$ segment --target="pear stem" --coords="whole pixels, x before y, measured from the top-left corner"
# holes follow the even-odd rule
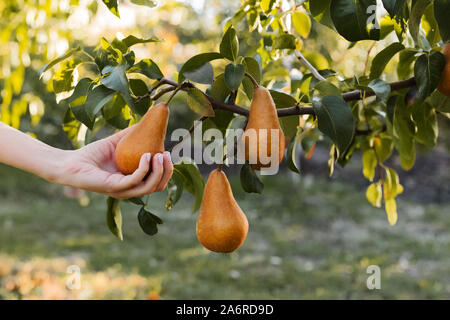
[[[149,98],[154,91],[161,86],[165,84],[171,84],[171,82],[170,80],[165,78],[162,78],[158,80],[158,81],[146,94],[137,98],[136,103],[137,103],[146,98]],[[156,100],[155,98],[154,100]]]
[[[298,59],[306,68],[310,70],[313,76],[319,81],[326,81],[326,80],[311,63],[304,57],[300,51],[296,50],[295,53]]]
[[[218,171],[222,171],[223,164],[219,164],[217,168]]]
[[[182,86],[180,86],[176,87],[173,91],[173,92],[167,101],[166,104],[169,105],[169,104],[173,98],[182,88]]]
[[[245,75],[246,76],[250,79],[253,85],[254,89],[258,88],[259,86],[258,82],[257,82],[253,76],[246,72]]]
[[[151,99],[155,101],[157,100],[167,93],[172,91],[176,90],[176,87],[167,87],[162,89],[156,94],[155,95],[155,96],[151,98]]]

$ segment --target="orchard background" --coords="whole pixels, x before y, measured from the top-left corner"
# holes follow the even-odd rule
[[[171,113],[167,138],[175,128],[191,128],[193,120],[202,119],[204,128],[242,127],[252,94],[251,82],[243,73],[248,72],[262,85],[271,89],[289,147],[279,175],[254,177],[253,172],[235,165],[226,168],[236,199],[249,218],[250,230],[245,244],[235,253],[228,255],[210,253],[201,247],[195,236],[196,212],[203,192],[204,178],[214,166],[176,163],[176,175],[167,192],[120,203],[121,211],[107,211],[110,221],[122,214],[123,243],[110,234],[105,222],[105,197],[49,184],[27,174],[1,165],[0,198],[0,298],[288,298],[450,298],[449,241],[448,134],[450,99],[435,90],[446,61],[440,51],[450,36],[449,1],[379,1],[376,20],[371,1],[336,0],[322,1],[161,1],[155,8],[153,1],[76,1],[23,0],[1,2],[0,55],[1,121],[60,148],[77,148],[133,124],[155,101],[166,101],[175,88],[181,88],[170,104]],[[152,237],[141,231],[136,216],[142,206],[165,221]],[[382,272],[382,290],[367,290],[367,266],[378,265]],[[79,265],[82,273],[82,288],[73,291],[66,288],[68,266]],[[174,145],[167,139],[167,150]]]

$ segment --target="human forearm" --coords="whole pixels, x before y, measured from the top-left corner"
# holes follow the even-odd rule
[[[64,166],[65,160],[70,152],[54,148],[0,122],[0,162],[31,172],[49,181],[55,182],[62,171]]]
[[[107,138],[96,141],[76,151],[67,151],[54,148],[0,122],[0,162],[31,172],[51,182],[75,187],[91,191],[102,193],[115,198],[128,198],[137,197],[154,192],[162,191],[166,186],[173,172],[173,166],[171,162],[169,153],[152,155],[148,154],[143,154],[138,168],[133,174],[125,175],[118,171],[114,159],[115,150],[118,142],[132,127],[126,129]],[[148,174],[150,161],[152,161],[152,171]]]

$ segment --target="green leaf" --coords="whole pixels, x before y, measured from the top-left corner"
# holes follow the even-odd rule
[[[61,101],[67,103],[71,106],[79,106],[84,105],[86,100],[87,94],[89,90],[94,84],[92,79],[88,78],[83,78],[77,83],[71,96]]]
[[[319,130],[330,138],[336,145],[340,155],[343,155],[352,142],[355,130],[355,123],[352,111],[348,105],[341,97],[331,96],[326,96],[322,98],[313,98],[313,107],[317,117]]]
[[[97,114],[107,102],[111,100],[115,93],[114,91],[102,85],[99,85],[92,90],[88,93],[86,101],[84,107],[88,116],[92,120],[94,120]]]
[[[120,207],[120,201],[119,199],[115,199],[111,197],[108,197],[107,202],[107,213],[106,218],[108,227],[112,233],[122,241],[123,241],[122,226],[122,217]]]
[[[414,136],[415,140],[430,148],[432,148],[436,145],[437,141],[438,133],[438,126],[436,113],[434,109],[427,103],[420,104],[415,103],[411,106],[412,110],[412,116],[417,128]]]
[[[328,81],[324,80],[326,81],[321,81],[317,82],[314,86],[314,89],[319,91],[320,95],[324,96],[328,95],[341,96],[342,93],[341,92],[337,87]]]
[[[75,69],[82,61],[78,59],[78,60],[72,58],[63,62],[58,70],[54,73],[53,80],[53,91],[57,94],[63,92],[67,92],[72,90],[73,88],[72,84],[74,79],[73,74]]]
[[[244,64],[246,68],[246,72],[249,73],[259,84],[261,81],[262,76],[261,72],[261,68],[258,62],[253,58],[249,57],[245,57],[243,63]],[[244,91],[249,99],[250,100],[252,99],[253,95],[253,91],[254,89],[253,84],[249,78],[245,77],[244,78],[242,82],[242,83]]]
[[[434,2],[434,15],[439,27],[439,30],[443,41],[446,42],[450,41],[450,20],[448,17],[450,10],[450,1],[448,0],[437,0],[435,1]]]
[[[149,59],[143,59],[136,64],[131,68],[127,71],[130,72],[139,73],[144,75],[151,79],[155,79],[158,80],[162,78],[164,76],[158,66],[153,60]]]
[[[286,164],[289,169],[294,172],[299,173],[300,173],[299,168],[299,167],[296,162],[296,149],[299,143],[301,135],[301,130],[299,129],[293,137],[292,137],[287,150],[286,157]]]
[[[391,138],[386,133],[386,136],[378,138],[376,138],[374,142],[374,146],[376,154],[378,157],[379,162],[382,163],[390,157],[392,153],[393,147],[393,142]]]
[[[391,92],[391,88],[389,84],[386,82],[380,79],[373,79],[368,85],[368,87],[374,91],[376,95],[377,101],[382,102],[386,102]]]
[[[410,16],[408,22],[408,28],[411,35],[415,43],[419,45],[422,49],[428,49],[424,45],[421,37],[419,37],[420,28],[422,17],[424,13],[426,8],[431,4],[431,0],[417,0],[413,2]]]
[[[148,88],[146,84],[143,80],[139,79],[130,79],[129,81],[129,85],[132,92],[137,97],[146,95],[148,92]],[[150,97],[146,97],[148,98],[141,99],[139,102],[135,103],[134,102],[135,106],[134,108],[136,112],[137,113],[142,116],[147,112],[150,106]]]
[[[233,91],[238,89],[244,77],[245,71],[245,66],[241,64],[233,65],[235,64],[228,64],[225,68],[225,82],[228,88]]]
[[[363,175],[370,181],[374,180],[375,173],[375,169],[377,164],[377,160],[375,152],[373,149],[369,149],[364,152],[362,157],[363,171]]]
[[[245,66],[247,74],[248,72],[259,84],[261,81],[261,76],[262,78],[261,72],[261,68],[259,64],[254,58],[250,57],[245,57],[243,63]]]
[[[155,42],[159,42],[162,41],[157,38],[151,37],[153,38],[138,38],[132,35],[130,35],[125,38],[121,41],[128,47],[130,47],[136,44],[150,43]]]
[[[414,69],[414,73],[418,90],[416,100],[417,102],[422,103],[437,87],[439,83],[441,75],[446,63],[445,56],[439,52],[435,52],[430,55],[424,54],[418,58],[415,64]]]
[[[376,0],[362,0],[358,1],[350,0],[332,0],[330,9],[331,11],[331,17],[336,28],[340,35],[349,41],[354,42],[362,40],[379,40],[380,36],[380,30],[377,28],[368,29],[368,23],[376,24],[376,17],[369,7],[376,8],[377,2]]]
[[[193,214],[200,208],[203,196],[204,188],[205,185],[204,180],[195,163],[190,159],[182,159],[181,163],[174,164],[174,172],[176,172],[182,177],[183,181],[183,185],[185,189],[189,192],[194,195],[194,202],[192,210]]]
[[[248,77],[244,77],[242,81],[242,86],[245,93],[249,100],[252,100],[253,96],[254,88],[253,84],[249,78]]]
[[[107,7],[110,11],[111,12],[119,18],[120,18],[119,12],[118,9],[118,0],[102,0],[103,2]]]
[[[90,129],[92,129],[94,125],[94,120],[89,117],[86,111],[85,105],[87,94],[90,89],[94,84],[90,78],[84,78],[79,81],[70,97],[61,101],[69,103],[70,109],[66,114],[67,119],[65,118],[63,127],[66,132],[71,140],[74,140],[76,138],[74,128],[73,126],[76,126],[78,132],[79,125],[74,125],[73,120],[75,119],[87,126]]]
[[[83,124],[87,127],[92,130],[94,126],[95,120],[96,119],[91,119],[87,113],[85,107],[83,106],[74,106],[76,107],[71,107],[70,109],[74,116],[76,120],[77,120]]]
[[[332,0],[309,0],[309,3],[310,11],[315,20],[328,27],[334,30],[335,30],[335,28],[333,22],[331,18],[330,8]]]
[[[279,91],[273,90],[269,90],[277,109],[288,108],[296,105],[297,101],[291,96],[285,93]],[[299,116],[293,115],[295,116],[291,116],[283,117],[279,118],[279,122],[285,136],[290,137],[294,135],[297,131],[297,127],[299,124]]]
[[[227,86],[225,82],[225,76],[224,74],[220,74],[215,80],[213,84],[212,85],[210,92],[211,97],[218,101],[223,102],[224,102],[226,98],[231,92],[231,91]]]
[[[391,59],[399,52],[405,48],[401,43],[396,42],[391,44],[378,53],[373,60],[371,65],[370,78],[371,79],[379,78],[382,74],[385,68]]]
[[[332,0],[310,0],[309,7],[311,13],[314,17],[318,16],[328,9],[329,9],[331,1]]]
[[[187,94],[188,95],[187,102],[189,106],[194,112],[198,113],[203,116],[212,117],[214,117],[215,114],[210,101],[205,96],[202,91],[197,88],[193,87],[188,89]]]
[[[399,181],[397,173],[391,168],[385,168],[385,178],[383,186],[384,195],[385,203],[385,208],[390,225],[395,225],[398,219],[397,212],[397,208],[396,204],[395,197],[403,192],[403,188]]]
[[[184,64],[180,70],[178,80],[179,84],[180,83],[184,81],[186,77],[183,75],[186,73],[191,73],[202,67],[207,63],[214,60],[221,59],[224,57],[219,53],[212,52],[210,53],[203,53],[195,56],[191,58]]]
[[[126,64],[119,64],[121,65],[112,66],[110,65],[105,67],[102,71],[103,78],[100,79],[100,81],[104,86],[117,92],[121,93],[127,104],[130,108],[134,109],[134,104],[131,98],[129,91],[129,84],[128,79],[126,75],[126,71],[128,67]]]
[[[240,179],[243,190],[248,193],[257,193],[261,194],[263,190],[264,186],[265,185],[261,182],[256,174],[250,164],[247,163],[242,166],[240,173]]]
[[[386,167],[385,170],[385,177],[383,187],[384,197],[386,202],[387,200],[394,199],[399,193],[400,195],[403,191],[403,187],[399,182],[399,178],[397,173],[391,168]]]
[[[310,32],[311,28],[311,22],[310,17],[306,14],[302,12],[297,11],[292,14],[292,23],[297,32],[304,38],[307,38]]]
[[[224,57],[234,62],[238,56],[239,46],[238,37],[237,39],[236,31],[233,27],[229,27],[225,33],[220,44],[220,54]]]
[[[263,11],[266,12],[266,13],[271,11],[273,6],[274,5],[276,1],[274,0],[261,0],[260,5]]]
[[[366,197],[369,202],[370,203],[374,206],[380,208],[382,203],[382,187],[381,183],[377,182],[375,183],[370,184],[366,191]]]
[[[431,95],[431,96],[427,98],[426,102],[430,104],[431,108],[432,107],[436,110],[443,113],[450,113],[450,98],[443,94],[437,90]]]
[[[273,47],[275,49],[296,49],[296,37],[290,34],[281,34],[275,38],[275,41]]]
[[[134,204],[144,206],[145,204],[141,197],[132,197],[134,198],[130,198],[126,200]]]
[[[397,72],[398,78],[403,79],[404,79],[410,76],[412,72],[412,65],[413,63],[416,59],[416,55],[418,51],[415,49],[405,49],[400,52],[399,57],[399,61],[397,67]]]
[[[40,77],[42,77],[43,73],[50,69],[51,68],[55,65],[70,57],[74,54],[80,51],[81,51],[81,47],[75,47],[77,48],[70,49],[64,54],[53,60],[42,67],[40,71]]]
[[[81,124],[75,117],[75,116],[71,110],[71,108],[68,108],[65,114],[62,126],[63,130],[71,141],[72,143],[75,147],[81,147],[81,145],[78,140],[78,133],[81,126]],[[86,114],[86,118],[89,119],[87,116]]]
[[[186,78],[194,82],[202,84],[212,84],[214,79],[214,71],[212,65],[208,62],[204,64],[204,65],[197,69],[191,72],[185,72],[184,75]]]
[[[126,104],[123,98],[120,94],[116,93],[111,100],[104,105],[102,109],[102,114],[107,123],[118,129],[124,129],[128,127],[130,120],[126,115],[125,108]]]
[[[158,2],[157,0],[131,0],[131,2],[137,5],[141,5],[146,6],[152,8],[157,6]]]
[[[166,210],[169,212],[178,201],[181,197],[183,190],[183,180],[181,175],[176,171],[177,172],[174,172],[171,178],[168,183],[167,188],[168,194],[167,199],[165,205]]]
[[[138,221],[141,228],[145,233],[151,236],[155,235],[158,231],[158,229],[157,225],[163,223],[163,221],[157,216],[144,209],[144,207],[142,207],[139,212],[138,215]]]
[[[394,226],[397,222],[398,218],[396,202],[395,199],[390,199],[386,201],[385,202],[385,210],[387,214],[388,221],[391,226]]]
[[[388,131],[392,136],[395,147],[399,153],[402,168],[405,170],[411,169],[415,161],[415,149],[414,142],[415,126],[412,120],[411,113],[411,107],[406,106],[403,99],[397,99],[397,103],[395,107],[393,118],[393,124],[391,128],[390,122],[387,122]]]

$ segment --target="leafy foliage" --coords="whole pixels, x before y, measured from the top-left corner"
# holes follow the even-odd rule
[[[57,65],[51,88],[56,94],[70,97],[60,102],[67,105],[63,127],[76,146],[80,146],[76,140],[86,130],[85,136],[95,136],[95,130],[107,123],[120,130],[138,121],[154,101],[154,90],[163,86],[158,93],[159,100],[165,93],[185,91],[186,105],[193,111],[206,118],[204,126],[216,128],[222,132],[239,122],[253,95],[253,84],[245,74],[250,74],[258,84],[269,88],[280,115],[280,124],[286,136],[290,138],[287,150],[287,167],[295,172],[300,172],[296,157],[296,149],[301,147],[308,157],[312,156],[316,143],[328,143],[330,148],[329,171],[331,175],[336,163],[345,166],[356,152],[362,152],[363,174],[370,182],[366,195],[369,202],[378,207],[385,207],[389,223],[394,225],[397,220],[397,209],[395,199],[402,191],[396,172],[384,164],[396,149],[403,169],[408,170],[415,164],[416,142],[429,147],[435,146],[438,134],[437,119],[440,115],[449,113],[449,99],[436,91],[445,62],[440,45],[449,39],[450,26],[444,13],[448,11],[448,1],[414,1],[410,7],[407,0],[382,0],[387,13],[379,22],[375,16],[376,1],[330,0],[324,1],[310,0],[288,8],[277,6],[274,0],[243,1],[241,6],[225,24],[221,40],[180,64],[178,74],[164,75],[155,55],[136,61],[134,46],[151,43],[155,46],[162,45],[157,37],[141,38],[130,35],[121,40],[101,38],[94,51],[75,46],[41,68],[41,75]],[[166,207],[169,211],[180,198],[184,189],[194,195],[193,213],[199,209],[203,194],[204,183],[203,178],[194,162],[190,160],[175,164],[175,172],[169,185]],[[333,59],[335,48],[313,47],[315,40],[323,35],[315,22],[328,26],[327,33],[336,42],[337,34],[346,39],[339,42],[368,53],[363,70],[355,69],[354,75],[346,76],[342,70],[334,70]],[[2,95],[2,120],[10,118],[5,106],[14,105],[12,99],[20,90],[21,84],[19,67],[16,76],[9,77]],[[262,184],[249,166],[244,165],[241,171],[242,186],[246,192],[262,192]],[[158,221],[141,205],[139,220],[145,232],[154,235]],[[392,84],[393,75],[392,62],[398,62],[395,71],[401,78],[414,75],[417,94],[410,98],[405,89],[414,85],[414,81]],[[109,200],[110,223],[118,235],[117,203]],[[120,8],[118,1],[103,1],[109,10],[118,17]],[[371,59],[370,50],[382,39],[386,45]],[[156,1],[132,1],[133,3],[153,7]],[[77,81],[75,69],[82,72],[81,80]],[[299,49],[307,61],[299,61]]]

